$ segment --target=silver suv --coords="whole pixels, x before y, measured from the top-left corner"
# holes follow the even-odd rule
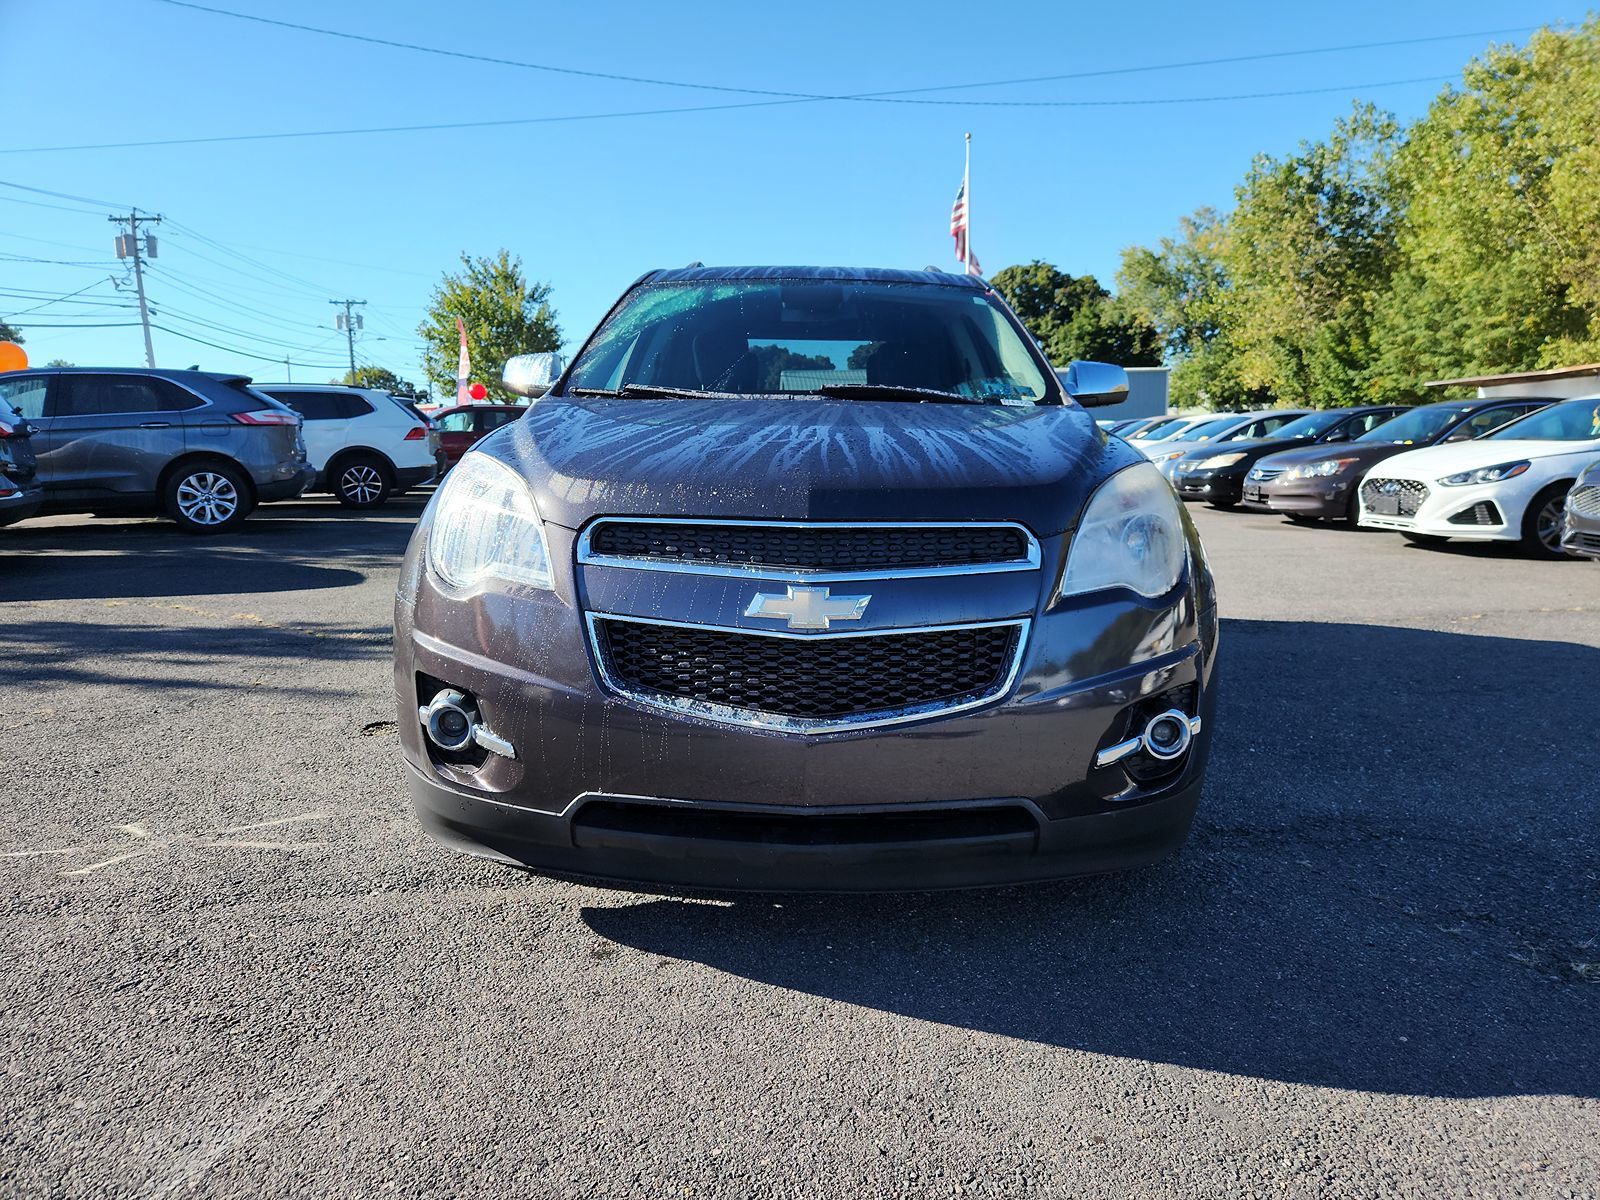
[[[44,494],[43,512],[165,513],[188,532],[213,533],[237,527],[258,502],[291,498],[304,491],[314,474],[307,461],[299,414],[250,387],[249,377],[198,371],[64,368],[12,372],[0,377],[0,395],[33,425],[32,445]]]

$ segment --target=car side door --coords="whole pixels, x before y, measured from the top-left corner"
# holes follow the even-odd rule
[[[131,374],[61,372],[55,379],[35,446],[43,484],[52,499],[81,500],[139,498],[155,495],[162,468],[185,449],[185,429],[180,413],[205,402],[164,379]]]

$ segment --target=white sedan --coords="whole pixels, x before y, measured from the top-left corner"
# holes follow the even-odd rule
[[[1416,542],[1452,539],[1520,542],[1532,556],[1560,558],[1565,498],[1575,479],[1600,450],[1600,396],[1558,402],[1475,440],[1429,446],[1388,459],[1374,467],[1361,484],[1359,525],[1398,531]]]

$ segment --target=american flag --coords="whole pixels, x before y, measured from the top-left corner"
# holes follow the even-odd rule
[[[970,252],[968,244],[969,231],[968,218],[967,181],[964,178],[952,208],[950,222],[950,231],[955,243],[955,257],[966,265],[967,274],[981,275],[981,267],[975,254]]]

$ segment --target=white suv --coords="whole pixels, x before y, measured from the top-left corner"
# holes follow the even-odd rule
[[[406,400],[383,391],[335,385],[255,384],[256,388],[300,413],[309,462],[317,473],[307,492],[331,492],[345,507],[370,508],[382,505],[388,498],[433,479],[437,473],[437,435],[425,417]]]

